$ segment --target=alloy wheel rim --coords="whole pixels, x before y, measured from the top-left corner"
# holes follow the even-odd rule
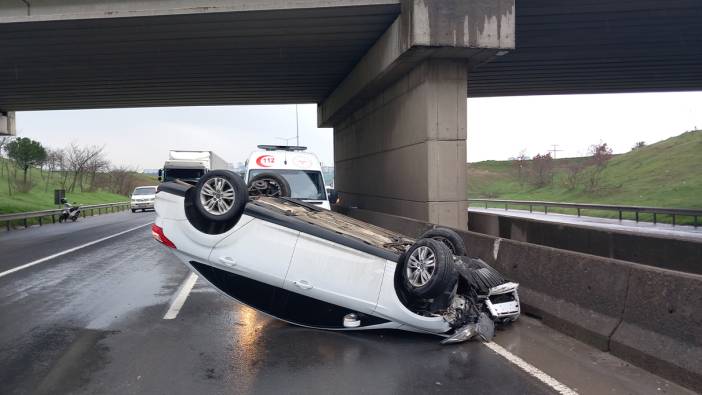
[[[413,287],[420,287],[426,285],[434,275],[436,264],[436,257],[432,249],[426,246],[420,246],[413,251],[410,255],[406,269],[408,280]]]
[[[219,177],[213,177],[205,182],[202,187],[200,193],[200,200],[204,209],[209,213],[215,215],[222,215],[228,212],[234,203],[235,197],[234,189],[231,183],[226,179]]]

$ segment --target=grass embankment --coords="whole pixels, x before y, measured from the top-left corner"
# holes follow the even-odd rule
[[[31,177],[33,181],[33,187],[30,191],[25,193],[13,191],[11,197],[8,193],[8,178],[7,169],[4,168],[4,159],[0,159],[0,164],[3,168],[0,178],[0,214],[7,213],[33,211],[57,208],[54,204],[54,189],[61,189],[61,185],[60,181],[61,177],[58,173],[53,175],[53,178],[46,189],[46,181],[41,177],[39,169],[31,169]],[[82,205],[98,204],[119,202],[128,200],[128,196],[122,195],[100,190],[93,192],[80,192],[78,187],[76,187],[77,191],[72,193],[67,193],[67,199],[71,202],[76,202]],[[155,185],[158,183],[155,177],[143,175],[138,176],[143,179],[143,185]],[[18,170],[18,177],[22,177],[21,171]]]
[[[586,179],[593,168],[586,168],[581,175],[577,186],[571,189],[566,186],[567,166],[574,161],[581,161],[585,158],[568,158],[555,160],[555,175],[552,184],[542,187],[536,187],[526,182],[520,182],[511,161],[487,161],[468,164],[468,198],[482,198],[565,202],[647,206],[673,208],[691,208],[702,209],[702,129],[686,133],[612,158],[601,175],[601,181],[596,191],[588,191],[586,187]],[[617,212],[593,212],[589,211],[584,214],[611,217],[617,217]],[[678,222],[691,223],[691,219],[679,218]],[[652,220],[647,214],[642,220]],[[658,218],[665,220],[662,215]]]

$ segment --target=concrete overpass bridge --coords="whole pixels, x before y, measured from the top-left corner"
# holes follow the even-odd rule
[[[293,103],[318,102],[319,125],[334,128],[336,179],[344,204],[464,228],[466,221],[466,97],[514,95],[702,90],[702,3],[696,0],[624,0],[615,2],[599,0],[493,0],[154,0],[132,1],[104,0],[0,0],[0,133],[14,132],[14,111],[130,107]]]
[[[14,111],[129,107],[295,103],[317,102],[319,125],[333,128],[337,186],[348,214],[415,237],[436,223],[464,229],[467,223],[466,178],[466,97],[515,95],[702,90],[702,1],[691,0],[505,0],[0,0],[0,133],[14,133]],[[701,276],[631,262],[461,231],[472,252],[522,284],[520,290],[526,309],[560,331],[698,390],[702,388],[700,298]]]

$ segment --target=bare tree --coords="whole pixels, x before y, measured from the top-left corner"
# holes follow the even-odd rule
[[[587,159],[592,168],[590,172],[587,186],[589,191],[594,191],[599,188],[601,181],[601,176],[609,161],[613,156],[613,150],[605,143],[598,143],[600,144],[595,144],[590,147],[589,152],[591,156]]]
[[[526,180],[527,176],[529,161],[529,157],[526,155],[525,150],[522,150],[518,156],[511,158],[512,165],[516,172],[517,178],[522,185]]]
[[[632,149],[632,151],[634,151],[638,150],[642,148],[646,145],[644,141],[638,141]]]
[[[102,155],[104,147],[91,146],[89,147],[81,147],[73,143],[67,149],[67,158],[72,176],[73,176],[71,184],[68,189],[69,192],[74,192],[77,184],[79,185],[82,192],[83,188],[83,178],[89,164],[93,159]]]
[[[63,149],[56,149],[48,148],[47,151],[47,157],[45,161],[43,166],[46,171],[45,182],[45,192],[47,192],[54,175],[59,169],[62,169],[64,158],[64,153]]]
[[[112,168],[109,173],[110,177],[110,191],[117,194],[127,195],[137,186],[138,181],[135,170],[124,166]]]
[[[585,169],[587,165],[584,161],[576,159],[572,159],[565,165],[566,175],[563,183],[567,188],[571,190],[576,188],[581,174]]]
[[[553,181],[554,171],[554,165],[552,157],[550,153],[545,154],[538,154],[532,158],[531,171],[532,181],[536,186],[541,187],[548,185]]]
[[[110,164],[104,157],[103,153],[101,152],[97,155],[92,157],[87,163],[85,169],[88,174],[89,178],[88,191],[92,192],[96,190],[96,177],[97,173],[102,172],[109,170]]]

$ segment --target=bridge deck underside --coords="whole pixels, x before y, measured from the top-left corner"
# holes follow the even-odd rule
[[[571,0],[565,1],[543,0],[517,0],[516,5],[516,51],[479,67],[469,75],[468,95],[472,97],[549,94],[673,91],[702,90],[702,3],[698,0]]]
[[[400,13],[400,4],[155,16],[0,23],[0,110],[25,110],[161,106],[295,103],[320,102],[327,97]],[[467,95],[471,97],[549,94],[702,90],[702,3],[698,0],[567,0],[518,0],[516,6],[516,50],[470,71]]]
[[[399,5],[382,5],[274,11],[263,11],[55,21],[0,24],[0,108],[8,110],[193,105],[291,103],[318,102],[327,96],[400,13]]]

